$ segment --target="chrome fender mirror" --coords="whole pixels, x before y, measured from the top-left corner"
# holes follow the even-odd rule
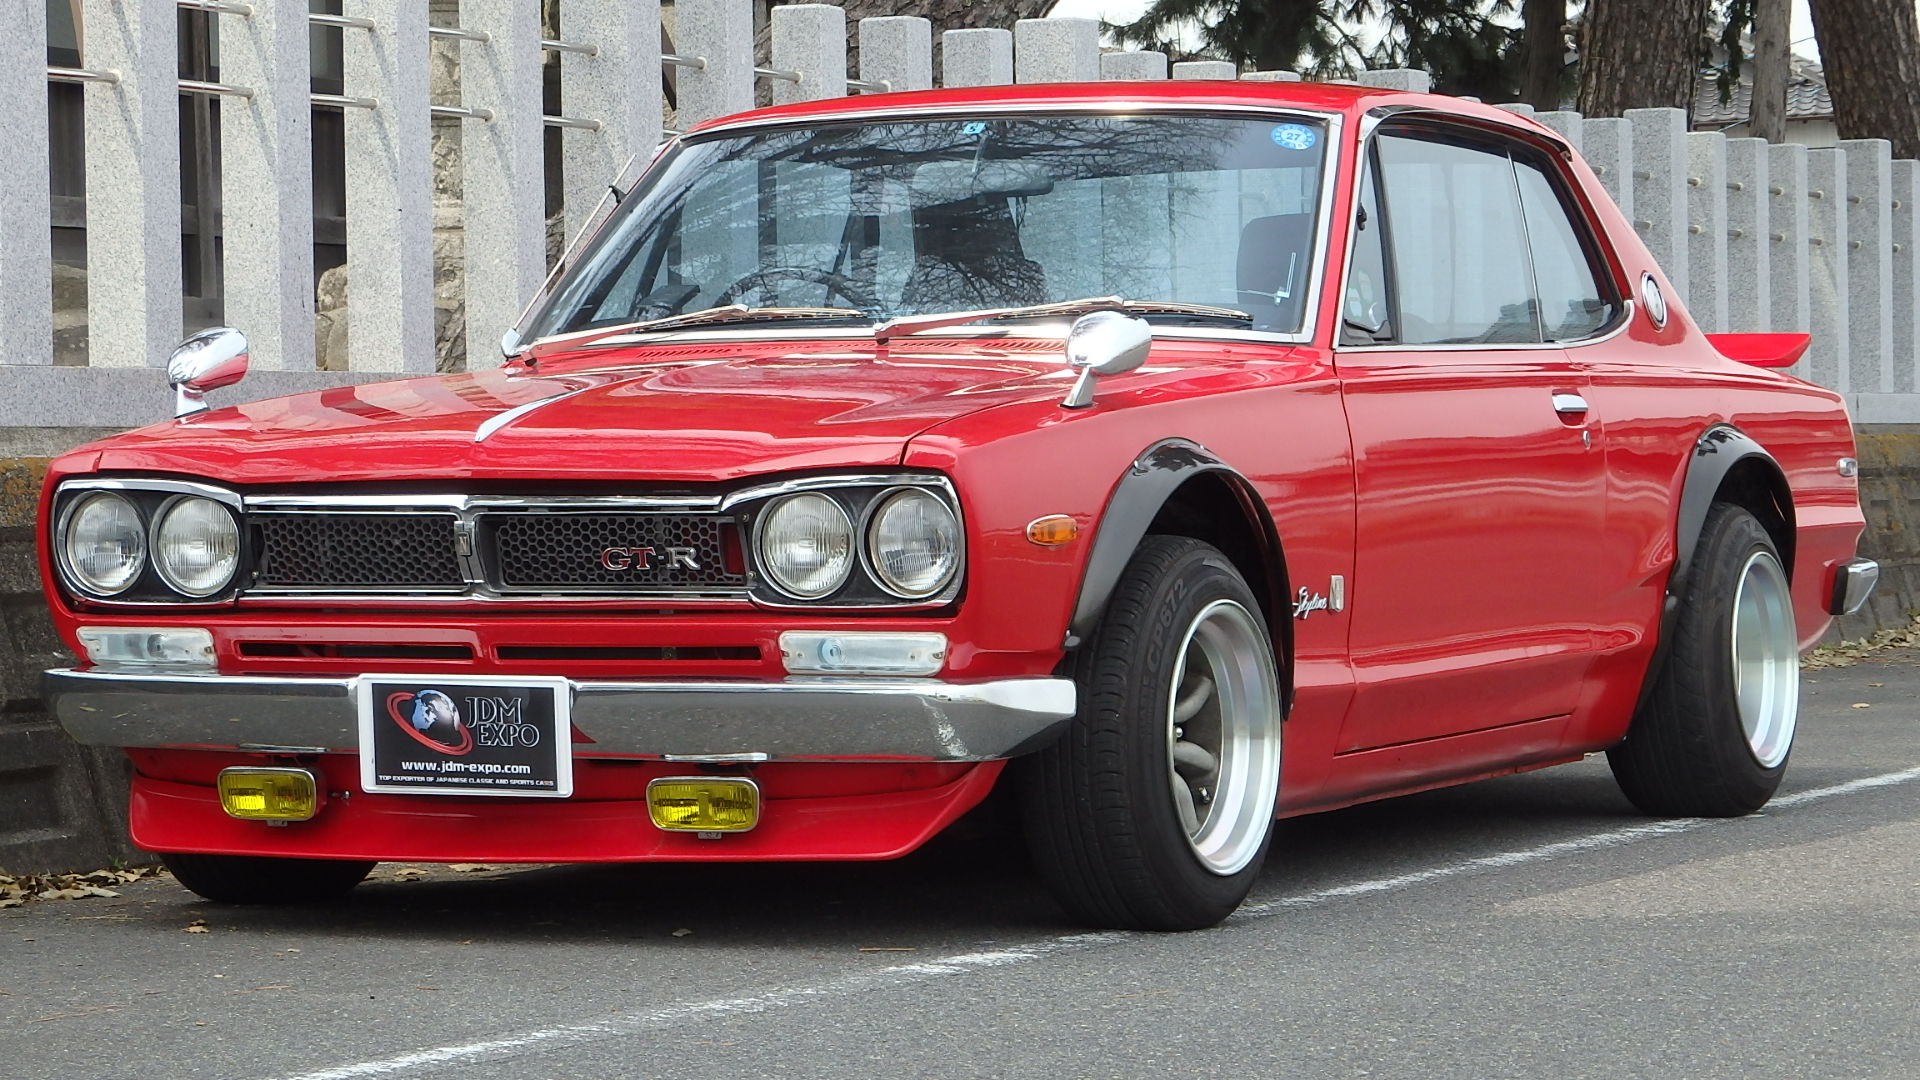
[[[1068,334],[1065,345],[1068,364],[1080,374],[1061,406],[1067,408],[1089,407],[1094,401],[1094,382],[1098,376],[1119,374],[1137,369],[1145,360],[1152,342],[1152,327],[1144,320],[1116,311],[1099,311],[1082,316],[1075,321]]]
[[[249,346],[242,332],[229,327],[214,327],[199,332],[187,338],[171,354],[167,367],[168,383],[176,392],[175,418],[181,418],[204,411],[208,408],[203,399],[207,391],[238,383],[246,374],[249,366]]]

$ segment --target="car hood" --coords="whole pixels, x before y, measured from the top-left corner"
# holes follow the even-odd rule
[[[367,481],[451,477],[563,480],[624,478],[672,482],[722,481],[783,470],[897,464],[907,441],[929,427],[990,406],[1063,394],[1068,384],[1058,342],[1007,341],[988,348],[934,342],[882,348],[865,342],[773,347],[745,353],[736,345],[605,347],[542,360],[536,373],[519,365],[473,373],[346,386],[216,410],[120,435],[95,445],[99,470],[192,473],[240,484]]]

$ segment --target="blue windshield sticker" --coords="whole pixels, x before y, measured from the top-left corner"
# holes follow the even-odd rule
[[[986,130],[987,124],[982,121],[974,121],[966,123],[963,129],[963,135],[969,137],[980,135]]]
[[[1313,127],[1297,124],[1282,124],[1274,128],[1271,134],[1275,144],[1286,149],[1300,151],[1309,150],[1316,144],[1317,137]]]

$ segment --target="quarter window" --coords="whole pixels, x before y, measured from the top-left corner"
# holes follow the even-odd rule
[[[1529,244],[1545,339],[1556,342],[1574,341],[1594,334],[1611,323],[1618,308],[1595,274],[1595,263],[1574,224],[1567,205],[1551,177],[1546,164],[1517,155],[1515,167],[1521,204],[1528,230]]]

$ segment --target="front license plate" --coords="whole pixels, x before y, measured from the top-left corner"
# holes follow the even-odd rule
[[[572,791],[569,681],[562,678],[503,679],[422,675],[366,675],[357,680],[362,789],[371,792],[536,797],[567,797]]]

